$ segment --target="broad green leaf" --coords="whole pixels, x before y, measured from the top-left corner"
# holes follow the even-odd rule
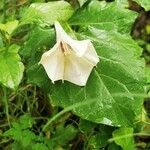
[[[123,150],[133,150],[135,149],[134,145],[133,132],[133,128],[122,128],[118,129],[113,132],[113,136],[115,143],[123,148]]]
[[[23,16],[23,18],[21,20],[21,24],[26,24],[36,22],[43,24],[52,25],[56,20],[60,21],[64,21],[68,20],[71,16],[73,12],[73,10],[69,3],[68,3],[64,1],[55,1],[57,2],[40,3],[35,3],[31,4],[31,5],[27,10]]]
[[[121,5],[116,2],[111,3],[101,2],[94,0],[95,1],[91,1],[91,3],[86,7],[80,9],[73,15],[69,21],[70,24],[73,25],[81,25],[86,27],[93,26],[101,29],[112,30],[118,30],[118,31],[123,33],[127,33],[131,32],[131,28],[134,21],[137,16],[137,14],[136,13],[126,9],[122,7],[119,6]]]
[[[130,36],[117,33],[117,29],[113,31],[105,27],[101,29],[102,26],[92,24],[88,25],[83,22],[84,19],[79,19],[77,15],[77,22],[79,26],[80,30],[76,34],[79,39],[91,39],[100,57],[100,61],[97,66],[93,70],[91,74],[85,87],[80,87],[70,83],[66,81],[63,84],[60,80],[53,85],[50,80],[47,76],[43,68],[38,63],[42,54],[42,46],[47,43],[51,44],[49,48],[53,46],[54,43],[52,42],[55,38],[54,34],[49,33],[51,36],[51,38],[41,38],[48,35],[46,31],[44,32],[40,29],[37,37],[36,33],[32,32],[31,36],[25,45],[24,49],[28,50],[32,53],[28,57],[29,62],[30,66],[27,73],[31,83],[34,83],[43,88],[45,92],[48,91],[49,98],[54,105],[60,106],[66,109],[71,106],[74,113],[84,119],[97,123],[101,123],[114,126],[133,126],[135,119],[139,114],[141,112],[144,94],[143,87],[145,83],[144,76],[144,61],[140,57],[142,50],[135,42]],[[90,9],[91,5],[94,5],[94,8],[98,9],[97,5],[105,4],[103,9],[105,10],[107,4],[99,2],[95,1],[92,1],[87,10],[83,11],[84,13],[88,10],[95,13],[95,9]],[[119,9],[115,3],[112,3],[107,5],[107,7],[114,8],[111,10],[115,11],[114,7],[115,5],[116,10]],[[125,13],[119,14],[117,11],[115,15],[120,15],[120,20],[124,17]],[[39,36],[40,45],[38,42],[31,42]],[[100,14],[103,14],[103,10],[102,7],[99,11]],[[91,22],[96,19],[94,17]],[[118,26],[119,31],[120,29],[119,24]],[[123,10],[126,12],[129,10]],[[41,33],[44,36],[40,36]]]
[[[133,0],[135,1],[139,4],[147,11],[149,11],[150,9],[150,1],[148,0]]]
[[[15,45],[10,46],[8,49],[6,49],[4,48],[0,50],[0,67],[1,65],[0,74],[0,82],[4,85],[10,88],[16,88],[19,84],[22,78],[23,74],[24,67],[18,54],[18,52],[19,46]]]
[[[94,44],[98,54],[100,57],[100,61],[97,66],[93,71],[85,87],[80,87],[70,83],[66,81],[64,83],[60,82],[56,82],[51,88],[49,95],[51,100],[53,104],[61,106],[65,108],[74,104],[83,102],[87,103],[82,106],[74,107],[73,110],[76,114],[83,118],[97,123],[101,123],[105,124],[119,126],[117,125],[128,126],[132,126],[134,119],[140,112],[143,101],[143,97],[139,97],[144,93],[143,86],[145,81],[144,78],[144,74],[143,70],[144,66],[144,61],[140,59],[141,48],[132,40],[130,36],[122,35],[118,33],[102,30],[90,27],[88,32],[80,34],[84,40],[88,38],[92,40]],[[89,101],[93,101],[94,102],[89,104]]]
[[[35,28],[29,33],[29,37],[23,46],[20,51],[21,55],[26,58],[32,59],[32,61],[35,61],[31,63],[37,62],[38,59],[39,61],[40,55],[46,50],[44,49],[49,49],[49,47],[50,47],[54,44],[55,40],[55,33],[53,29],[45,29],[41,27],[35,26]],[[40,54],[37,59],[36,55],[35,57],[36,53],[40,53]]]
[[[115,1],[119,7],[120,6],[126,8],[128,8],[129,2],[128,4],[128,0],[115,0]]]
[[[144,67],[144,61],[140,59],[141,50],[136,43],[132,40],[130,36],[124,35],[111,31],[100,30],[92,27],[89,27],[88,31],[76,34],[81,38],[84,39],[88,38],[92,40],[99,56],[100,56],[100,61],[98,65],[92,72],[86,86],[82,87],[77,86],[66,81],[63,84],[60,80],[53,85],[50,80],[47,76],[42,66],[38,65],[40,58],[41,54],[41,50],[38,51],[38,47],[41,48],[46,41],[41,35],[40,46],[38,43],[34,43],[30,49],[29,49],[32,53],[29,61],[31,65],[28,70],[28,76],[30,83],[36,84],[44,89],[44,91],[49,91],[49,96],[53,104],[64,107],[65,108],[72,105],[73,107],[77,103],[86,103],[82,106],[73,108],[74,113],[85,119],[98,123],[100,123],[117,126],[121,125],[124,126],[132,126],[135,118],[141,111],[143,100],[141,96],[144,92],[143,87],[145,82],[143,69]],[[36,36],[36,34],[32,34],[25,46],[24,49],[28,50],[30,44]],[[38,35],[43,34],[47,32],[40,29]],[[47,42],[51,43],[54,40],[49,39]],[[52,37],[54,38],[54,34]]]

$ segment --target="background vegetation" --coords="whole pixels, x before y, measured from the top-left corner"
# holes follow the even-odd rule
[[[150,113],[150,101],[149,97],[150,85],[150,4],[149,0],[137,0],[133,1],[119,0],[113,1],[109,0],[105,1],[91,0],[70,0],[54,2],[47,0],[1,0],[0,3],[0,88],[0,149],[5,150],[70,150],[92,150],[96,149],[117,150],[150,150],[150,123],[149,119]],[[47,76],[42,66],[37,64],[43,52],[50,49],[55,44],[55,33],[53,25],[55,20],[59,20],[65,29],[70,35],[79,39],[91,39],[100,57],[100,63],[93,72],[85,88],[81,88],[67,82],[63,84],[59,81],[53,85]]]

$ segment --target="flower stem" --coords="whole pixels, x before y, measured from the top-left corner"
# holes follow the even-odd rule
[[[84,105],[88,105],[96,101],[96,99],[94,100],[90,100],[76,103],[72,105],[67,107],[63,110],[58,113],[54,116],[48,120],[48,121],[44,126],[42,130],[44,132],[53,121],[54,121],[67,112],[79,107],[83,106]]]

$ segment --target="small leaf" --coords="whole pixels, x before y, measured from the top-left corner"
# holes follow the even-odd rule
[[[116,144],[120,145],[123,149],[124,150],[133,150],[135,149],[134,146],[133,132],[133,128],[122,128],[115,130],[113,133],[113,137]]]
[[[22,115],[24,116],[21,116],[19,120],[21,130],[22,129],[24,129],[31,128],[34,122],[33,118],[31,116],[27,115]]]
[[[27,10],[23,16],[23,18],[21,20],[21,24],[29,24],[35,22],[37,22],[43,24],[52,25],[56,20],[60,21],[64,21],[68,20],[71,16],[73,12],[73,10],[69,3],[68,3],[64,1],[55,1],[57,2],[40,3],[35,3],[31,4],[31,5]]]
[[[20,47],[16,45],[13,45],[11,46],[7,49],[4,48],[0,50],[0,67],[1,65],[0,74],[0,82],[6,86],[10,88],[16,88],[19,84],[21,80],[23,75],[24,67],[18,54],[18,51]]]
[[[64,127],[61,125],[59,126],[58,126],[55,133],[51,138],[51,139],[47,141],[47,143],[50,149],[54,149],[58,146],[63,146],[67,144],[68,144],[68,142],[72,140],[75,136],[77,132],[77,130],[71,125],[66,126],[68,127]]]
[[[3,30],[9,34],[11,34],[17,27],[19,22],[17,21],[19,20],[15,20],[13,21],[8,22],[5,24],[1,24],[0,22],[0,30]]]
[[[107,145],[108,143],[108,139],[111,138],[112,134],[112,131],[115,129],[109,126],[100,125],[99,130],[99,131],[94,133],[94,135],[90,136],[88,143],[89,146],[93,148],[90,149],[101,149]]]
[[[11,128],[5,132],[4,133],[3,135],[7,137],[9,137],[13,139],[15,144],[15,142],[18,143],[16,142],[22,143],[20,144],[24,147],[26,147],[30,146],[30,143],[31,145],[33,141],[37,139],[37,136],[33,133],[35,132],[30,131],[31,126],[32,128],[33,123],[33,119],[28,115],[24,115],[20,117],[18,122],[13,122],[12,124],[12,128]]]
[[[53,141],[57,141],[55,142],[59,143],[59,145],[63,146],[64,145],[69,141],[75,137],[76,133],[77,130],[71,125],[66,126],[65,128],[62,126],[57,127],[57,129],[55,135],[53,137]]]
[[[33,140],[37,139],[36,138],[36,136],[32,131],[28,130],[24,130],[20,132],[21,136],[21,139],[18,140],[22,143],[23,147],[27,147],[31,145],[30,144],[32,145]]]

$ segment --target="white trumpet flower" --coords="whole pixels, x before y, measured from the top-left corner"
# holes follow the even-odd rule
[[[99,58],[96,52],[94,47],[89,39],[80,41],[72,39],[63,29],[60,24],[57,22],[55,23],[56,35],[56,39],[57,43],[55,44],[53,48],[43,54],[39,63],[42,64],[48,76],[52,81],[54,84],[54,81],[61,80],[63,81],[66,80],[77,85],[81,86],[85,86],[89,76],[94,66],[99,62]]]

